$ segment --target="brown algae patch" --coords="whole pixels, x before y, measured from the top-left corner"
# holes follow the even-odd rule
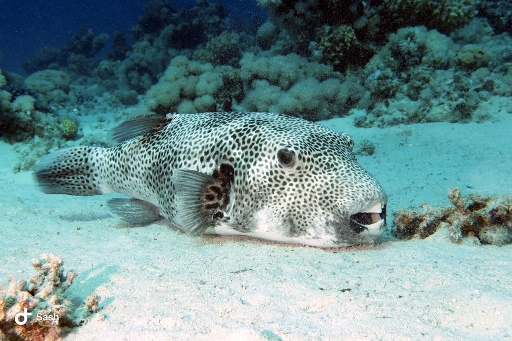
[[[393,235],[399,239],[426,238],[433,234],[440,228],[448,228],[450,239],[453,243],[461,243],[465,238],[469,238],[480,244],[504,245],[512,242],[512,196],[508,195],[487,197],[471,193],[467,198],[462,196],[458,188],[449,189],[447,194],[452,206],[444,207],[432,207],[423,203],[419,208],[398,210],[394,215],[394,227],[392,231]]]

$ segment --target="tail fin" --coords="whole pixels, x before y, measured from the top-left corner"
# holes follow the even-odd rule
[[[97,180],[98,174],[94,169],[94,162],[91,160],[100,148],[92,147],[72,147],[56,151],[43,157],[40,161],[35,173],[36,180],[40,188],[44,193],[53,194],[63,194],[83,196],[96,195],[103,193]]]

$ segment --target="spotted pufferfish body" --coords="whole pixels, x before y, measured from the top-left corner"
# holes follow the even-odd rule
[[[294,117],[271,113],[218,113],[154,115],[130,120],[114,130],[115,139],[123,142],[112,148],[88,147],[74,147],[58,151],[43,157],[35,173],[38,184],[44,192],[53,194],[92,195],[119,192],[134,199],[111,199],[108,204],[111,211],[130,223],[143,225],[165,217],[173,227],[192,234],[210,233],[244,235],[271,240],[326,247],[341,246],[374,242],[384,230],[386,195],[378,182],[358,164],[352,152],[353,142],[347,134],[334,132],[322,126]]]

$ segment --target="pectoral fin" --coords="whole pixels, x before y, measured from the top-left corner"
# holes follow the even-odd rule
[[[174,222],[184,231],[191,234],[198,235],[203,233],[210,227],[215,225],[216,220],[229,220],[229,214],[232,207],[234,197],[232,189],[232,182],[228,181],[216,172],[214,177],[192,170],[174,170],[174,181],[176,192],[177,214]]]

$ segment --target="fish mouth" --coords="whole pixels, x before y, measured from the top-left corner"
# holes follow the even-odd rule
[[[354,214],[350,216],[350,228],[358,234],[367,233],[373,235],[379,235],[381,234],[386,222],[386,207],[385,203],[379,202],[360,212]]]

